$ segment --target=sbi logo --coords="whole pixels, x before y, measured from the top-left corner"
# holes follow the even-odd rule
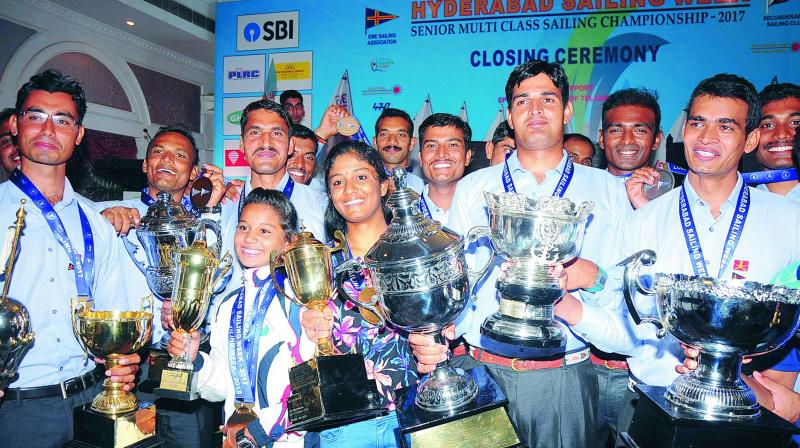
[[[243,35],[244,33],[244,39],[249,42],[253,42],[257,40],[260,35],[260,28],[258,24],[252,22],[247,24],[244,28]]]

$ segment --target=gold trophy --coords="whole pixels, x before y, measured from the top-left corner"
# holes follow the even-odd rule
[[[185,350],[183,354],[172,358],[162,372],[160,386],[153,391],[155,396],[190,401],[200,397],[196,389],[197,378],[189,352],[192,332],[200,328],[206,316],[212,293],[220,283],[232,265],[232,258],[229,253],[220,259],[210,251],[201,235],[192,245],[185,249],[176,251],[173,255],[173,265],[175,270],[172,296],[172,315],[175,332],[183,338]]]
[[[0,300],[0,390],[4,389],[15,377],[20,363],[27,350],[31,347],[34,340],[34,334],[31,329],[31,321],[27,309],[19,302],[8,297],[8,292],[15,262],[20,235],[23,228],[26,213],[24,209],[25,199],[21,199],[19,208],[16,215],[17,219],[14,225],[9,227],[8,231],[11,236],[5,270],[5,279]]]
[[[292,393],[288,400],[288,411],[291,424],[289,431],[306,430],[319,430],[373,417],[383,413],[375,383],[367,378],[364,357],[360,354],[337,354],[331,337],[317,339],[316,355],[313,359],[291,368],[289,374]],[[331,253],[346,251],[346,243],[342,232],[337,230],[334,235],[336,245],[332,248],[315,239],[312,234],[302,229],[297,238],[280,256],[275,251],[271,254],[270,271],[273,283],[278,292],[302,307],[323,311],[334,295]],[[281,267],[285,269],[294,294],[290,296],[282,289],[274,273]]]
[[[138,311],[93,311],[93,302],[80,299],[72,301],[72,322],[74,332],[80,344],[86,353],[95,357],[105,359],[107,369],[118,367],[120,358],[135,353],[146,345],[150,340],[152,325],[152,310],[153,296],[142,299],[142,309]],[[67,446],[93,446],[107,448],[127,447],[134,444],[144,447],[155,446],[161,443],[154,433],[148,434],[143,433],[136,424],[135,414],[138,408],[138,401],[135,395],[123,389],[123,384],[104,379],[103,391],[95,397],[90,405],[84,405],[75,409],[74,422],[74,431],[75,439]]]

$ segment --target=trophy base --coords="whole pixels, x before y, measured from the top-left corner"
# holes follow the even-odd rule
[[[531,357],[540,357],[554,355],[565,352],[566,346],[566,339],[563,328],[555,322],[548,320],[536,320],[520,319],[496,313],[487,318],[480,327],[481,335],[489,339],[517,348],[512,350],[516,352],[521,347],[531,349]],[[518,357],[515,352],[511,357]]]
[[[153,389],[153,395],[160,398],[167,398],[185,401],[192,401],[201,397],[197,391],[197,372],[185,370],[173,369],[167,367],[163,369],[160,380],[160,387]]]
[[[478,388],[478,393],[474,400],[457,409],[447,412],[431,412],[423,410],[416,405],[417,385],[410,386],[396,391],[397,415],[402,436],[402,445],[406,448],[417,447],[447,446],[452,448],[501,447],[518,447],[522,445],[504,408],[507,398],[485,367],[481,366],[465,372],[473,379]]]
[[[318,356],[306,362],[291,368],[289,374],[292,393],[287,402],[289,419],[292,424],[286,431],[318,431],[376,417],[387,413],[382,403],[374,381],[368,379],[363,356],[359,354],[347,354],[349,355]]]
[[[628,448],[682,448],[714,446],[724,446],[728,448],[742,448],[758,446],[781,447],[789,448],[792,434],[800,433],[800,429],[765,409],[757,417],[749,419],[705,420],[700,416],[688,412],[668,402],[665,396],[666,388],[642,385],[635,385],[636,391],[640,395],[629,430],[620,435]]]
[[[143,434],[137,426],[135,419],[136,411],[114,416],[100,413],[92,410],[88,404],[74,409],[73,426],[74,439],[66,444],[65,447],[76,448],[90,447],[99,448],[146,448],[163,446],[163,442],[155,433]]]

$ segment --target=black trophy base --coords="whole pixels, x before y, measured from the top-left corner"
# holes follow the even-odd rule
[[[404,448],[445,446],[452,448],[496,447],[501,448],[522,446],[504,407],[508,400],[484,365],[471,369],[466,372],[475,382],[478,388],[478,396],[464,407],[448,412],[436,413],[426,411],[416,406],[417,384],[397,390],[396,397],[398,405],[397,414]]]
[[[152,393],[159,398],[166,398],[185,401],[192,401],[200,398],[197,388],[197,372],[169,368],[165,368],[162,372],[160,382],[160,387],[154,389]]]
[[[286,431],[319,431],[377,417],[387,412],[381,404],[381,399],[374,381],[368,379],[363,356],[359,354],[347,354],[349,355],[320,356],[291,368],[289,374],[292,393],[288,400],[288,409],[289,419],[292,424]]]
[[[149,434],[142,433],[136,425],[135,418],[136,411],[116,416],[112,416],[92,411],[90,403],[74,409],[73,424],[73,431],[74,439],[63,446],[71,448],[85,447],[100,448],[146,448],[163,446],[163,441],[155,433]]]
[[[752,419],[718,420],[711,421],[698,418],[668,402],[664,395],[666,388],[642,385],[635,385],[639,398],[629,430],[620,435],[628,448],[678,448],[711,447],[717,446],[731,448],[769,447],[773,448],[790,447],[792,435],[800,432],[795,426],[763,408],[760,416]]]
[[[156,388],[160,388],[162,373],[167,367],[167,365],[171,357],[160,342],[149,347],[149,366],[147,378],[136,387],[142,392],[148,393],[152,394]]]

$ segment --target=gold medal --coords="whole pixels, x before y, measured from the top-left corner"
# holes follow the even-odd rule
[[[226,427],[241,426],[246,426],[250,422],[258,419],[258,415],[253,411],[254,403],[237,403],[234,413],[230,416],[226,422]]]
[[[351,117],[344,117],[338,120],[336,127],[338,133],[344,136],[350,136],[354,135],[358,132],[360,128],[360,124],[354,117],[350,116]]]

